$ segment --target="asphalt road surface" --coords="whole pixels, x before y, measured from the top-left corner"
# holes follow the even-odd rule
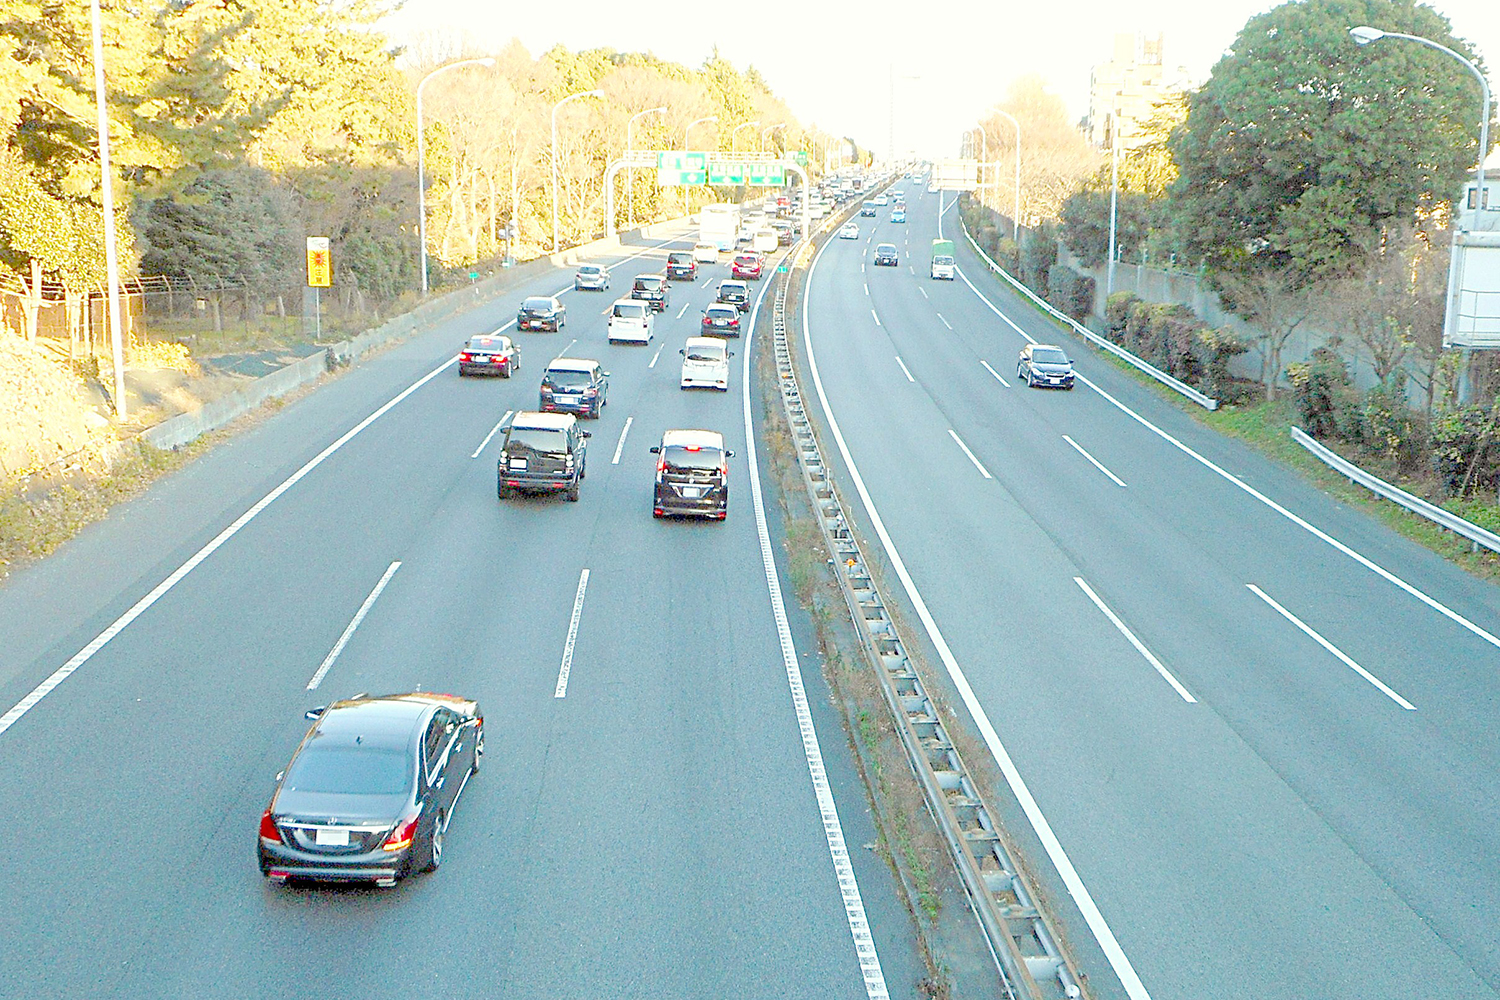
[[[1038,808],[1014,822],[1036,828],[1037,866],[1071,907],[1067,929],[1100,995],[1166,998],[1486,997],[1500,990],[1500,628],[1500,591],[1332,500],[1241,444],[1218,436],[1110,365],[1002,286],[967,245],[951,210],[942,232],[959,243],[960,281],[928,279],[928,244],[938,233],[938,195],[909,190],[907,224],[862,218],[860,239],[831,241],[813,272],[806,333],[826,401],[872,504],[939,636]],[[1028,389],[1014,376],[1025,340],[1062,344],[1082,376],[1075,391]],[[899,268],[871,267],[876,242],[895,242],[903,254]]]
[[[519,334],[523,367],[513,380],[459,378],[452,359],[466,336],[506,326],[522,296],[571,289],[571,272],[558,271],[363,364],[207,454],[0,589],[0,695],[11,712],[0,724],[8,835],[0,860],[0,995],[23,997],[206,997],[859,998],[879,996],[874,957],[891,996],[912,997],[924,971],[889,869],[864,845],[876,839],[839,718],[830,708],[804,617],[791,610],[792,657],[807,683],[808,719],[797,714],[751,502],[740,342],[729,393],[679,391],[679,351],[727,266],[715,265],[694,283],[676,283],[650,347],[607,345],[603,312],[637,274],[660,270],[667,245],[618,264],[611,293],[566,293],[568,324],[559,334]],[[487,712],[487,758],[452,821],[441,871],[387,890],[277,887],[260,878],[253,855],[256,825],[277,774],[306,727],[303,710],[347,695],[423,689],[477,696]],[[495,499],[496,426],[507,411],[533,407],[543,364],[558,353],[598,358],[611,373],[607,408],[592,430],[582,499]],[[725,524],[657,522],[650,515],[653,445],[666,427],[720,429],[732,445],[730,516]],[[855,920],[816,790],[802,723],[812,723],[869,928]],[[364,604],[367,611],[332,662],[328,658]]]

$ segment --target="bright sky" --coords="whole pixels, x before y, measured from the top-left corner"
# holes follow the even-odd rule
[[[914,147],[929,155],[956,155],[959,133],[1002,95],[1011,79],[1029,73],[1042,75],[1078,118],[1086,112],[1090,67],[1109,58],[1115,31],[1165,32],[1166,63],[1185,67],[1201,81],[1250,16],[1276,5],[1258,0],[1067,0],[1059,4],[952,0],[929,7],[923,2],[809,0],[736,9],[721,4],[679,8],[647,4],[632,17],[621,4],[590,0],[565,0],[560,4],[486,0],[419,0],[394,17],[390,28],[398,37],[412,28],[463,31],[496,48],[516,36],[534,55],[559,42],[574,50],[606,46],[625,51],[645,51],[695,67],[715,47],[736,65],[754,64],[803,120],[849,136],[881,153],[885,152],[893,103],[897,149]],[[1500,62],[1500,4],[1495,0],[1443,0],[1433,5],[1450,19],[1458,36],[1473,42],[1492,68]]]

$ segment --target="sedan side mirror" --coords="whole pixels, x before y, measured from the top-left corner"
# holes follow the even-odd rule
[[[592,437],[592,432],[587,430],[582,430],[580,433],[582,437],[586,439]]]
[[[725,453],[726,457],[730,458],[734,457],[735,453],[733,450],[726,450]]]
[[[731,358],[735,356],[735,352],[729,351],[731,352],[727,352],[728,357],[732,357]]]
[[[610,372],[604,371],[606,372],[602,372],[602,376],[606,378],[610,377]]]
[[[652,446],[649,450],[650,453],[655,454],[660,454],[660,446]]]
[[[326,710],[326,706],[320,706],[306,711],[304,715],[305,719],[312,721],[317,721]]]
[[[679,350],[679,354],[685,356],[686,350],[685,352],[685,348]]]

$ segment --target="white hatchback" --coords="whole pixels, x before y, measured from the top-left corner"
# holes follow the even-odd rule
[[[694,261],[698,263],[717,263],[719,252],[717,246],[711,243],[697,243],[693,248],[692,252]]]
[[[634,299],[619,299],[613,305],[608,322],[608,339],[610,343],[620,342],[649,343],[654,335],[654,317],[652,308],[648,302]]]
[[[687,339],[686,346],[681,352],[683,359],[680,385],[682,389],[695,388],[712,388],[727,392],[729,379],[728,359],[733,356],[733,352],[728,351],[726,341],[716,337],[692,337]]]

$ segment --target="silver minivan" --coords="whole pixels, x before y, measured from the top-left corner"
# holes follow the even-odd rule
[[[727,341],[717,337],[692,337],[687,339],[686,347],[680,351],[683,356],[680,388],[711,388],[727,392],[729,381],[729,371],[728,360],[734,353],[727,350]]]
[[[620,342],[649,343],[654,335],[654,311],[648,301],[627,298],[617,300],[613,305],[608,322],[608,342],[613,343]]]

